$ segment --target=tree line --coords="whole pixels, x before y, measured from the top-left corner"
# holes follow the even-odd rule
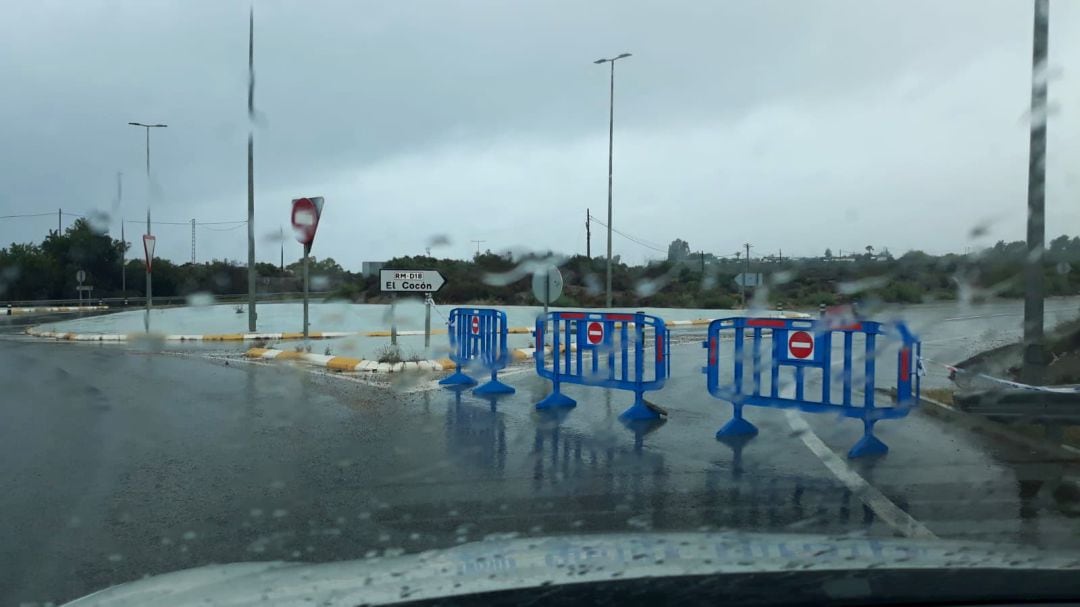
[[[829,252],[816,259],[751,259],[748,271],[765,275],[765,286],[749,294],[757,303],[795,307],[829,305],[871,298],[892,303],[913,303],[969,297],[1022,297],[1026,243],[1001,241],[977,253],[934,255],[915,250],[898,257],[866,249],[866,253],[836,258]],[[93,297],[142,297],[146,285],[142,255],[125,263],[126,291],[119,271],[125,244],[93,229],[87,221],[79,220],[62,232],[52,232],[39,244],[14,244],[0,250],[0,300],[75,299],[76,272],[83,269],[94,288]],[[689,244],[676,238],[666,260],[632,267],[616,256],[612,269],[613,304],[619,307],[735,308],[743,304],[744,291],[736,282],[737,275],[747,271],[747,259],[718,257],[707,253],[690,254]],[[532,272],[552,258],[550,254],[516,255],[486,251],[469,260],[439,259],[428,256],[405,256],[386,261],[386,269],[437,269],[448,281],[435,299],[448,303],[523,305],[536,303],[531,292]],[[247,266],[228,260],[179,264],[155,257],[153,271],[156,297],[205,293],[216,295],[247,293]],[[331,258],[311,260],[311,291],[357,302],[386,302],[389,297],[380,291],[378,276],[366,276],[347,270]],[[577,255],[557,260],[566,286],[557,305],[595,307],[605,305],[605,260]],[[1047,296],[1080,294],[1080,237],[1059,236],[1051,241],[1044,255],[1043,270]],[[300,261],[282,267],[266,263],[255,264],[259,293],[296,293],[302,288]]]
[[[82,270],[86,275],[85,284],[93,286],[92,299],[145,296],[145,265],[141,251],[133,254],[130,246],[97,230],[85,219],[78,219],[62,232],[53,231],[39,244],[13,244],[0,250],[0,301],[76,299],[77,271]],[[178,264],[156,256],[153,262],[153,295],[164,297],[206,293],[215,295],[247,293],[247,265],[228,260]],[[302,289],[300,261],[283,267],[267,263],[256,263],[257,287],[260,293],[298,292]],[[331,258],[311,260],[312,291],[321,292],[330,291],[358,277],[344,269]]]

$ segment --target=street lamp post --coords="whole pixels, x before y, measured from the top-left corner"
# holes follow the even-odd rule
[[[613,162],[613,110],[614,88],[614,70],[616,61],[622,59],[630,57],[631,53],[623,53],[613,58],[602,58],[593,62],[597,64],[610,63],[610,86],[609,109],[609,143],[608,166],[607,235],[606,291],[606,307],[611,308],[613,303],[612,296],[612,184]]]
[[[137,122],[129,122],[128,124],[132,126],[140,127],[145,129],[146,155],[146,172],[148,192],[147,203],[147,211],[146,236],[152,235],[151,223],[150,194],[152,190],[150,164],[150,129],[155,128],[166,128],[167,124],[145,124]],[[147,262],[146,273],[146,315],[144,321],[145,332],[149,332],[149,319],[152,306],[152,282],[150,266]]]

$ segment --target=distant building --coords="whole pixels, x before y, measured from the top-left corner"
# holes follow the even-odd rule
[[[377,273],[386,265],[386,261],[363,261],[361,269],[361,275],[366,277],[375,275]]]

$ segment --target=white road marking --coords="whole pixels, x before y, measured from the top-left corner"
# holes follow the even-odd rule
[[[811,428],[798,412],[790,409],[785,411],[785,416],[790,427],[801,439],[810,451],[818,457],[830,472],[835,476],[883,521],[891,527],[907,537],[923,539],[937,539],[936,535],[889,499],[860,475],[839,455],[829,448]],[[785,397],[793,399],[794,385],[788,385],[782,391]],[[840,365],[838,360],[832,367]]]
[[[804,443],[843,484],[849,489],[884,522],[907,537],[923,539],[936,539],[935,534],[900,508],[862,477],[824,443],[812,430],[803,418],[796,411],[786,410],[785,414],[789,425],[801,438]]]

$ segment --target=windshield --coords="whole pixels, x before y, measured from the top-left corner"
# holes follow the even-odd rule
[[[651,2],[155,2],[8,2],[0,28],[0,130],[0,458],[5,472],[0,510],[0,604],[61,604],[113,586],[200,567],[350,564],[356,586],[385,564],[423,555],[470,555],[430,574],[458,576],[438,592],[457,595],[499,586],[492,576],[531,561],[476,556],[498,544],[559,569],[572,560],[551,542],[613,537],[604,570],[629,575],[638,541],[754,534],[761,549],[647,553],[670,573],[819,566],[821,538],[923,542],[932,547],[1003,545],[1075,556],[1080,548],[1080,275],[1075,58],[1080,38],[1080,5],[1043,0],[973,1]],[[837,572],[874,569],[897,550],[866,548],[828,562]],[[975,561],[942,556],[915,563],[949,570]],[[254,598],[280,574],[260,568]]]

